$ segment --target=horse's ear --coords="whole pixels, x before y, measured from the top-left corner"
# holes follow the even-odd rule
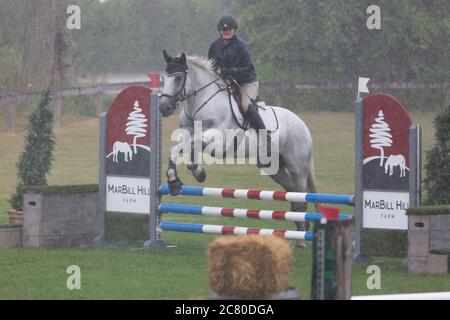
[[[164,48],[163,52],[164,58],[167,63],[172,59],[170,56],[170,54],[169,56]]]
[[[186,56],[184,52],[181,54],[181,62],[186,65]]]

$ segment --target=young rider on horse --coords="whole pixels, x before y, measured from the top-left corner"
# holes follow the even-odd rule
[[[208,58],[214,60],[214,67],[217,71],[220,68],[223,78],[231,78],[233,83],[239,87],[241,99],[241,107],[244,113],[244,118],[255,130],[266,129],[264,123],[259,114],[256,106],[252,103],[251,99],[256,99],[259,87],[254,66],[250,54],[249,44],[236,35],[238,24],[233,15],[223,15],[216,26],[221,36],[211,44],[208,53]],[[268,133],[267,146],[267,150],[270,154],[270,136]]]

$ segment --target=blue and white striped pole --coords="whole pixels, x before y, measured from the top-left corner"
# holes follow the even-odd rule
[[[316,203],[337,204],[354,205],[354,195],[348,195],[327,194],[311,193],[289,192],[275,191],[264,191],[253,189],[214,188],[193,186],[183,186],[182,189],[181,195],[192,196],[220,197],[227,198],[239,198],[263,200],[267,200],[284,201]],[[160,185],[160,192],[163,194],[169,194],[170,192],[167,184]]]
[[[172,213],[185,214],[209,216],[222,217],[250,218],[257,219],[279,220],[294,221],[309,221],[320,220],[325,217],[320,213],[281,211],[249,209],[228,208],[178,204],[165,204],[160,204],[159,209],[161,213]],[[339,220],[345,220],[352,219],[351,215],[343,213],[339,215]]]
[[[171,231],[195,233],[215,234],[234,235],[252,235],[277,236],[289,240],[306,240],[310,241],[313,240],[313,233],[306,231],[293,231],[287,230],[265,229],[245,227],[227,226],[189,223],[171,222],[160,222],[160,229],[163,231]]]

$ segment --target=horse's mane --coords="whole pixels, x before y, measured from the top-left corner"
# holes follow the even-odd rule
[[[226,85],[221,78],[219,78],[213,67],[214,60],[199,56],[187,56],[187,61],[188,69],[194,69],[202,72],[206,75],[205,79],[208,79],[205,81],[211,81],[215,80],[217,84]],[[187,92],[191,92],[197,88],[192,88],[192,82],[189,76],[185,85]],[[186,100],[186,104],[187,102],[189,100]]]
[[[198,56],[188,56],[187,58],[188,64],[190,63],[202,70],[204,71],[208,74],[213,77],[218,77],[213,68],[213,64],[215,62],[211,59],[208,59],[204,57]]]

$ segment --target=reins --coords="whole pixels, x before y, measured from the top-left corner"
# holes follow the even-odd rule
[[[231,106],[231,94],[229,88],[230,85],[225,82],[228,85],[224,88],[219,86],[216,82],[220,79],[224,80],[222,76],[216,71],[213,72],[218,76],[215,79],[209,82],[198,89],[193,90],[192,92],[186,95],[186,83],[188,70],[183,71],[185,72],[180,71],[170,74],[166,73],[167,76],[172,77],[178,74],[183,74],[183,83],[181,87],[180,91],[173,95],[165,94],[166,93],[161,94],[161,97],[166,97],[170,99],[177,99],[176,102],[177,106],[182,102],[183,102],[194,96],[197,96],[198,93],[215,83],[218,87],[218,90],[216,91],[196,109],[192,115],[189,115],[186,110],[186,106],[182,109],[186,117],[193,123],[195,118],[199,111],[204,107],[218,94],[223,91],[227,91],[228,93],[230,108]],[[232,78],[231,79],[237,87],[240,87],[238,83]],[[240,125],[236,118],[235,118],[236,122]],[[232,111],[234,118],[234,113]],[[178,96],[178,98],[175,97]]]
[[[200,92],[208,87],[222,78],[219,75],[219,77],[214,80],[213,80],[200,88],[196,90],[192,90],[194,91],[188,95],[184,95],[180,96],[179,102],[183,102],[193,96],[195,96]],[[183,89],[185,85],[184,83],[183,87]],[[187,73],[186,76],[187,78]]]
[[[196,109],[195,110],[192,116],[191,116],[186,112],[186,108],[183,108],[183,110],[187,118],[192,122],[194,122],[194,119],[197,113],[211,100],[219,93],[223,91],[228,90],[227,88],[221,88],[218,84],[218,88],[220,88],[213,94]],[[199,92],[200,90],[196,91]],[[216,81],[219,79],[215,80]]]

